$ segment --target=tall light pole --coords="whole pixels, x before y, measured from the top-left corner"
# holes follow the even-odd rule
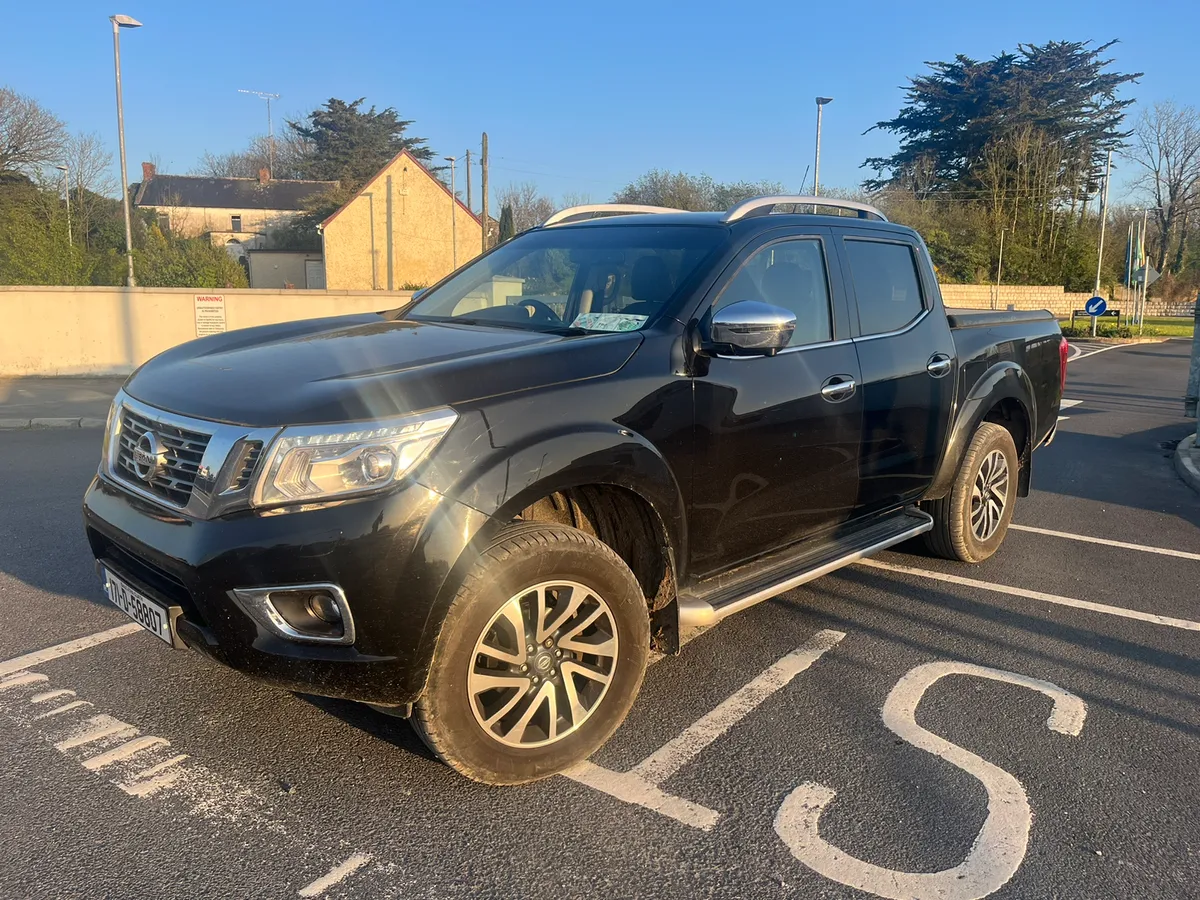
[[[136,286],[133,263],[130,208],[123,117],[123,107],[120,58],[120,28],[132,28],[141,27],[142,23],[127,15],[112,15],[110,19],[113,31],[115,72],[121,178],[128,273],[128,285],[132,287]]]
[[[273,123],[271,111],[271,100],[280,98],[281,94],[239,89],[238,92],[255,96],[266,101],[268,124],[268,173],[273,179],[274,175],[274,167],[275,147],[273,131]]]
[[[451,183],[450,190],[452,201],[452,253],[453,269],[457,269],[457,250],[456,227],[456,217],[457,199],[455,191],[455,169],[456,157],[452,156],[445,156],[444,159],[450,163],[451,171]]]
[[[1100,226],[1097,270],[1093,296],[1099,296],[1101,284],[1101,275],[1107,212],[1107,205],[1111,166],[1112,151],[1108,150],[1104,182],[1101,194],[1100,219]],[[1092,336],[1095,337],[1097,333],[1097,317],[1092,316]]]
[[[816,140],[815,147],[814,180],[813,196],[819,196],[820,153],[821,149],[822,115],[824,105],[832,102],[833,98],[819,96],[815,98],[817,109]]]
[[[71,227],[70,208],[70,195],[69,170],[67,165],[58,165],[54,167],[63,172],[64,195],[66,206],[66,214],[69,246],[73,247],[73,239]]]

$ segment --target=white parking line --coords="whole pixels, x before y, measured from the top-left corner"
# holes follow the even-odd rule
[[[159,746],[168,746],[170,742],[160,736],[146,735],[129,741],[112,749],[82,760],[81,765],[89,771],[94,771],[117,762],[126,760],[147,749]]]
[[[825,629],[761,673],[676,737],[637,765],[630,773],[649,783],[657,785],[668,779],[778,690],[790,683],[795,676],[805,671],[825,653],[845,637],[844,633]]]
[[[1103,613],[1154,624],[1200,632],[1200,622],[1152,614],[1129,609],[973,579],[959,576],[868,559],[860,561],[858,565],[939,581],[966,586],[1059,605]]]
[[[639,806],[703,831],[710,831],[721,818],[718,812],[666,792],[659,786],[776,692],[787,685],[846,636],[841,632],[823,629],[804,644],[769,667],[672,740],[627,772],[617,772],[587,761],[563,773],[566,777],[624,802]]]
[[[1060,403],[1060,411],[1074,407],[1084,402],[1082,400],[1062,399]],[[1060,414],[1056,420],[1061,422],[1071,417],[1063,415]]]
[[[140,730],[128,723],[119,720],[107,714],[100,714],[85,721],[85,727],[71,737],[54,743],[55,750],[65,751],[106,739],[132,737],[140,734]]]
[[[325,875],[299,890],[298,897],[309,898],[318,896],[345,879],[366,864],[372,859],[371,855],[362,853],[355,853],[339,865],[333,868]]]
[[[1156,554],[1200,561],[1200,553],[1176,550],[1114,540],[1011,523],[1010,529],[1066,539]]]
[[[1073,361],[1086,358],[1109,350],[1128,345],[1118,344],[1112,344],[1112,345],[1101,347],[1101,348],[1081,353],[1076,356],[1069,359],[1069,361]]]
[[[121,637],[143,631],[142,627],[135,623],[129,623],[81,638],[66,642],[4,661],[0,661],[0,676],[39,665],[47,661],[73,654]]]

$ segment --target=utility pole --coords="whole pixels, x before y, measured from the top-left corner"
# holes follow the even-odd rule
[[[268,124],[268,174],[274,178],[274,167],[275,147],[273,131],[273,123],[271,109],[271,99],[279,99],[281,95],[277,93],[262,92],[250,90],[238,89],[238,92],[256,96],[266,101]]]
[[[1139,335],[1144,328],[1144,312],[1146,303],[1148,284],[1149,267],[1148,254],[1146,248],[1146,231],[1148,224],[1148,216],[1149,208],[1143,210],[1143,219],[1141,237],[1141,255],[1143,262],[1143,271],[1141,291],[1141,298],[1138,315]]]
[[[1107,205],[1111,167],[1112,149],[1108,153],[1103,187],[1101,193],[1100,216],[1100,228],[1097,270],[1093,296],[1099,296],[1101,281],[1101,272],[1103,257],[1107,210]],[[1095,337],[1097,333],[1097,316],[1092,316],[1092,336]]]
[[[445,156],[444,159],[450,163],[451,173],[451,184],[450,189],[452,204],[452,269],[457,269],[457,248],[456,225],[456,213],[458,204],[455,187],[455,169],[456,157],[450,156]]]
[[[1128,227],[1127,236],[1127,245],[1124,302],[1127,308],[1129,306],[1127,317],[1132,323],[1132,308],[1130,307],[1132,290],[1132,274],[1134,250],[1134,222],[1131,221]]]
[[[482,136],[481,172],[482,214],[483,225],[482,252],[486,252],[489,248],[489,216],[488,212],[489,200],[488,188],[489,184],[488,157],[488,134],[483,131]]]
[[[996,286],[995,299],[993,309],[998,308],[999,300],[999,292],[1001,281],[1004,241],[1006,228],[1002,228],[999,247],[999,254],[996,281]]]
[[[58,165],[54,167],[63,172],[64,193],[66,208],[66,217],[68,234],[69,246],[73,248],[73,239],[71,226],[69,170],[67,165]]]
[[[466,180],[466,192],[468,209],[473,211],[472,192],[471,169],[471,149],[465,150]]]

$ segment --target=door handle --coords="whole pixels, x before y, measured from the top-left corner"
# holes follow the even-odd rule
[[[833,376],[825,382],[821,388],[821,397],[830,402],[840,402],[852,396],[856,388],[856,383],[850,376]]]
[[[952,359],[944,354],[936,354],[930,361],[927,366],[927,370],[930,375],[936,378],[943,377],[949,373],[953,365]]]

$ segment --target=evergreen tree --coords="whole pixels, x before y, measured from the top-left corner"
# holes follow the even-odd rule
[[[499,220],[499,238],[501,242],[511,239],[515,234],[514,213],[511,205],[505,204],[502,208]]]
[[[1091,173],[1102,165],[1106,150],[1120,147],[1131,132],[1122,130],[1123,115],[1133,99],[1117,99],[1118,89],[1142,76],[1106,71],[1113,61],[1102,56],[1116,41],[1090,48],[1090,42],[1053,41],[1043,45],[1021,44],[1015,53],[1003,53],[983,62],[958,54],[952,62],[930,62],[931,73],[911,78],[905,106],[895,118],[877,123],[874,127],[900,136],[900,148],[893,156],[869,158],[862,165],[880,172],[879,177],[865,182],[868,190],[905,186],[923,194],[979,187],[989,148],[1032,128],[1046,144],[1056,146],[1068,176],[1066,187],[1089,190]]]
[[[377,111],[374,105],[364,112],[361,108],[365,97],[349,102],[332,98],[301,121],[288,121],[289,129],[306,143],[306,151],[295,167],[303,177],[314,180],[339,181],[344,189],[356,190],[398,153],[406,149],[423,164],[434,159],[434,151],[427,146],[426,139],[408,135],[407,131],[413,121],[400,119],[395,109],[390,107]]]

